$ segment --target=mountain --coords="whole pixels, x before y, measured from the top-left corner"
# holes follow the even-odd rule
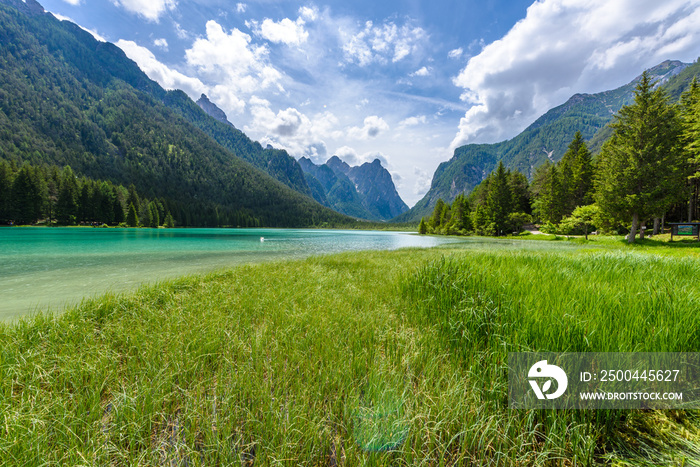
[[[228,119],[224,111],[214,104],[209,99],[205,94],[201,94],[200,98],[195,102],[202,110],[210,116],[219,122],[233,126]]]
[[[70,165],[76,173],[95,179],[125,185],[134,184],[139,193],[149,198],[160,198],[177,208],[173,213],[179,225],[235,225],[238,218],[253,218],[259,226],[305,226],[326,223],[347,223],[349,219],[322,206],[302,193],[310,191],[300,167],[286,152],[263,148],[231,125],[220,122],[209,116],[181,91],[167,91],[151,80],[115,45],[98,41],[73,23],[58,20],[48,13],[34,0],[0,0],[0,158],[21,163],[25,161],[37,165]],[[267,166],[265,172],[256,167]]]
[[[352,167],[334,155],[325,164],[315,165],[309,158],[303,158],[298,161],[306,175],[308,184],[312,190],[314,198],[321,203],[332,208],[337,211],[351,216],[371,220],[389,220],[409,209],[398,194],[390,174],[377,158],[371,163],[365,163],[360,166]]]
[[[507,168],[517,170],[531,178],[535,168],[546,160],[557,161],[563,156],[576,131],[580,131],[594,153],[610,135],[608,124],[619,109],[633,101],[635,88],[641,75],[631,82],[614,90],[593,94],[576,94],[565,103],[550,110],[513,139],[493,144],[470,144],[457,148],[449,161],[440,164],[433,177],[430,190],[411,210],[392,220],[398,222],[416,221],[430,214],[438,199],[451,202],[459,193],[469,192],[485,178],[495,167],[501,159]],[[666,61],[648,70],[652,77],[667,89],[672,98],[677,99],[694,76],[700,75],[700,64],[689,64],[678,61]]]

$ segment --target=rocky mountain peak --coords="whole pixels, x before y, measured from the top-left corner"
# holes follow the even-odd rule
[[[199,106],[203,110],[210,116],[215,119],[223,123],[234,126],[228,121],[227,116],[223,110],[222,110],[212,102],[209,99],[205,94],[201,94],[200,98],[196,102]]]

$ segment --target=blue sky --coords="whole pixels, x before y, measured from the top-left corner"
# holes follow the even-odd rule
[[[307,156],[319,164],[336,154],[352,165],[379,158],[392,175],[402,198],[411,206],[425,194],[438,164],[451,158],[454,148],[465,143],[492,143],[513,137],[543,113],[579,92],[598,92],[626,84],[645,69],[668,59],[694,61],[700,54],[700,0],[544,0],[382,1],[176,0],[43,0],[41,5],[61,19],[74,21],[100,39],[116,43],[152,78],[168,89],[184,89],[195,101],[202,92],[226,112],[231,122],[257,141],[286,149],[295,157]]]

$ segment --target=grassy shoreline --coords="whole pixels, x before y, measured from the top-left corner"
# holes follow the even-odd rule
[[[700,317],[679,312],[700,306],[695,280],[700,268],[696,258],[669,257],[667,248],[650,246],[628,249],[607,245],[600,248],[469,250],[453,245],[427,249],[348,253],[248,266],[141,287],[137,292],[90,299],[60,315],[36,315],[11,325],[0,323],[0,458],[5,465],[226,465],[474,465],[585,465],[607,461],[619,465],[693,465],[699,462],[700,421],[696,412],[622,412],[512,411],[507,408],[503,358],[513,348],[558,351],[700,351]]]

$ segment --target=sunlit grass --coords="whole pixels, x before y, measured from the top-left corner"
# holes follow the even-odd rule
[[[694,412],[570,411],[516,411],[507,409],[507,352],[528,350],[579,351],[700,351],[698,274],[700,265],[695,258],[668,257],[666,247],[619,248],[615,242],[598,249],[583,245],[554,250],[546,246],[523,249],[507,240],[502,251],[489,244],[472,252],[453,246],[436,249],[354,253],[244,267],[157,284],[123,296],[110,295],[85,302],[59,316],[38,315],[12,325],[0,325],[0,465],[584,465],[612,460],[630,465],[699,463],[700,422]]]

